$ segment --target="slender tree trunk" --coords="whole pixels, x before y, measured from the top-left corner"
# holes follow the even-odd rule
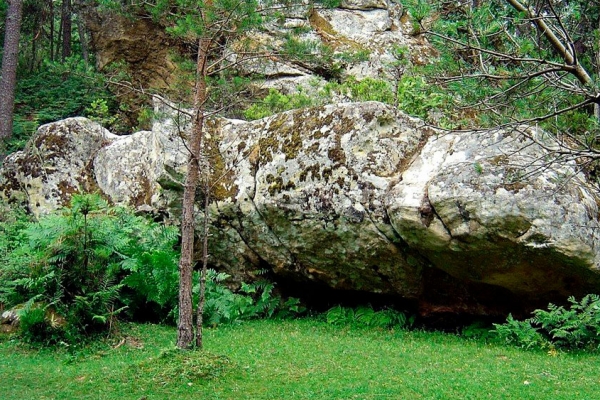
[[[79,35],[82,52],[82,56],[86,65],[89,64],[89,51],[86,30],[82,20],[81,13],[77,13],[77,27]]]
[[[33,24],[38,31],[32,35],[31,44],[31,54],[28,61],[28,69],[31,74],[36,67],[37,51],[37,41],[39,37],[43,31],[43,25],[44,24],[40,23],[39,13],[34,16]]]
[[[600,39],[597,39],[599,43],[598,44],[598,50],[596,53],[596,76],[600,76]],[[600,104],[596,103],[594,103],[594,115],[596,119],[600,121]],[[597,27],[598,25],[598,31],[600,31],[600,18],[598,18]]]
[[[72,22],[72,9],[71,0],[63,0],[62,7],[61,15],[62,45],[62,61],[64,62],[67,58],[71,56],[71,44]]]
[[[49,5],[49,11],[50,15],[49,20],[50,25],[49,40],[50,41],[49,46],[50,60],[53,61],[55,60],[54,41],[55,34],[54,11],[54,7],[53,2],[54,1],[50,0],[48,1]]]
[[[20,31],[22,15],[22,0],[9,0],[5,26],[5,37],[3,50],[2,67],[2,76],[0,82],[0,142],[5,139],[8,139],[12,134],[14,103],[16,83]]]
[[[87,32],[86,27],[83,20],[84,0],[74,0],[74,13],[76,17],[76,24],[79,36],[80,43],[82,51],[82,56],[86,65],[90,64],[89,63],[89,55],[88,36]]]
[[[62,48],[61,43],[61,42],[63,35],[63,27],[62,18],[60,22],[58,25],[58,30],[56,38],[55,49],[54,60],[58,60],[60,57],[60,53]],[[62,9],[61,11],[61,19],[62,17]]]
[[[194,342],[193,307],[192,289],[193,285],[194,225],[194,209],[195,195],[200,173],[200,160],[202,144],[204,133],[204,105],[207,96],[206,73],[207,58],[212,40],[203,37],[199,42],[196,76],[196,84],[194,100],[194,117],[192,129],[188,142],[190,152],[187,167],[187,171],[184,186],[182,209],[181,236],[182,236],[181,252],[179,264],[180,281],[179,288],[179,313],[177,347],[184,349],[190,349]]]
[[[199,298],[197,312],[196,342],[196,346],[199,350],[203,348],[203,317],[205,305],[205,297],[206,279],[208,260],[209,257],[208,250],[209,224],[210,220],[209,216],[210,196],[210,182],[208,176],[206,178],[204,190],[205,199],[204,203],[203,242],[203,252],[202,267],[200,275],[199,290]]]

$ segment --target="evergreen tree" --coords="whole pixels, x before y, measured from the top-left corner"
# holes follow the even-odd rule
[[[258,2],[254,0],[179,0],[173,1],[159,0],[145,9],[165,25],[171,34],[195,43],[197,47],[192,118],[192,128],[187,138],[187,143],[189,152],[182,204],[181,233],[181,251],[179,265],[180,278],[179,291],[179,313],[177,347],[184,349],[191,348],[195,344],[196,348],[203,348],[202,326],[208,255],[208,209],[210,202],[210,166],[203,151],[205,146],[205,119],[212,112],[208,107],[209,94],[208,89],[210,75],[223,71],[226,54],[227,45],[251,29],[259,27],[262,21]],[[195,224],[195,213],[194,208],[197,190],[199,185],[204,193],[204,231],[201,236],[203,241],[203,250],[199,302],[197,309],[197,323],[195,329],[193,323],[193,279]]]

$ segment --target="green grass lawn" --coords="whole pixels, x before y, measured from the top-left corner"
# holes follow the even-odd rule
[[[368,330],[360,328],[340,328],[310,319],[291,321],[254,321],[205,331],[206,350],[211,354],[225,356],[230,361],[222,365],[215,377],[193,380],[182,378],[175,365],[167,359],[158,358],[162,351],[173,347],[176,332],[174,328],[150,325],[133,325],[126,328],[128,340],[121,346],[98,345],[80,352],[29,350],[7,340],[0,342],[0,398],[7,399],[265,399],[600,399],[600,361],[597,354],[571,353],[548,354],[464,339],[452,335],[437,333]]]

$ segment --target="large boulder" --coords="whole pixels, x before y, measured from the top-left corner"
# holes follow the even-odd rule
[[[99,149],[115,140],[118,136],[114,135],[97,123],[81,117],[77,117],[41,126],[34,137],[29,141],[24,150],[10,155],[4,160],[0,175],[0,196],[12,202],[25,205],[34,215],[39,216],[68,204],[73,193],[97,190],[93,167],[93,161]]]
[[[287,112],[253,122],[220,119],[208,121],[206,146],[213,178],[218,177],[212,194],[210,263],[237,276],[268,267],[277,277],[300,284],[315,282],[337,289],[392,295],[418,303],[422,313],[457,312],[485,315],[524,311],[555,301],[600,290],[597,196],[573,163],[552,161],[549,151],[554,144],[541,132],[529,127],[508,130],[442,133],[380,102],[340,104]],[[100,149],[87,152],[96,187],[110,199],[177,219],[187,156],[180,118],[167,118],[154,124],[153,130],[128,137],[106,139]],[[22,199],[33,209],[48,211],[65,200],[31,203],[50,196],[55,192],[42,192],[42,185],[28,185],[16,160],[29,160],[45,145],[46,126],[25,151],[11,156],[1,172],[0,194],[28,189]],[[31,163],[29,175],[42,175],[43,164]],[[54,174],[79,174],[55,169]]]

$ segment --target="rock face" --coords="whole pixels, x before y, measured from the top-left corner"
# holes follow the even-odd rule
[[[367,77],[384,78],[389,75],[388,70],[394,59],[391,53],[399,46],[409,49],[410,61],[421,65],[435,52],[423,37],[411,36],[412,26],[407,21],[400,3],[387,0],[343,0],[338,8],[325,8],[317,6],[311,0],[295,1],[293,7],[285,1],[276,20],[269,23],[262,32],[251,32],[250,37],[254,52],[260,49],[273,56],[246,61],[239,66],[238,75],[258,74],[262,77],[257,84],[259,89],[276,88],[286,93],[293,92],[300,87],[308,91],[332,78],[336,80],[350,76],[360,79]],[[187,43],[179,42],[165,34],[165,28],[154,23],[148,18],[126,18],[91,5],[83,9],[83,16],[90,34],[98,68],[102,69],[114,62],[124,62],[136,86],[158,89],[162,92],[170,89],[180,73],[174,55],[178,50],[193,60],[196,51]],[[285,51],[285,37],[293,37],[297,42],[312,43],[316,54],[324,45],[330,54],[317,62],[277,56]],[[235,42],[229,48],[229,59],[239,60]]]
[[[163,28],[153,23],[150,18],[128,18],[115,12],[105,11],[100,11],[98,5],[89,5],[81,10],[90,34],[91,46],[95,52],[97,68],[102,69],[114,62],[124,62],[128,66],[135,84],[142,84],[146,87],[151,87],[164,90],[172,84],[173,75],[178,68],[172,60],[172,50],[175,45],[175,41],[167,36]]]
[[[206,142],[213,177],[220,177],[213,193],[211,250],[212,264],[237,276],[261,268],[270,268],[276,276],[299,282],[319,282],[337,289],[389,294],[416,302],[422,313],[451,312],[490,315],[523,311],[555,301],[600,290],[598,214],[595,195],[573,165],[548,163],[546,151],[517,130],[443,134],[379,102],[341,104],[287,112],[257,121],[213,120],[206,127],[210,137]],[[37,214],[61,205],[71,192],[96,187],[113,201],[163,213],[177,219],[186,156],[184,143],[174,118],[156,122],[153,130],[118,139],[101,130],[95,141],[88,132],[94,124],[76,118],[43,127],[25,151],[8,157],[0,176],[0,193],[10,199],[26,202]],[[34,161],[37,153],[48,154],[55,132],[69,132],[74,136],[63,143],[89,138],[89,147],[62,146],[58,160],[81,160],[48,169],[48,163]],[[67,191],[59,192],[63,176],[73,177]],[[528,135],[544,139],[542,133],[523,126]],[[537,163],[546,159],[543,169]]]

